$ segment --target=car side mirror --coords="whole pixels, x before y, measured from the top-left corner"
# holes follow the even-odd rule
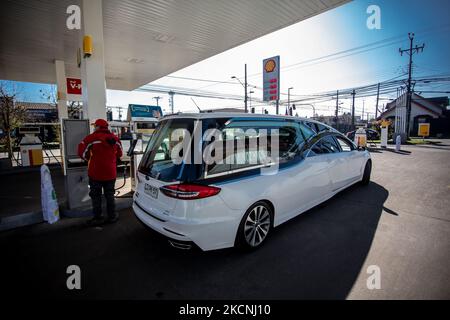
[[[359,151],[366,151],[366,147],[358,146],[357,149]]]

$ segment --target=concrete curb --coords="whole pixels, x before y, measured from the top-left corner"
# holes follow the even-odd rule
[[[44,221],[42,211],[37,212],[31,212],[13,215],[8,217],[0,218],[0,231],[6,231],[21,227],[42,223]]]
[[[33,167],[16,167],[5,169],[0,170],[0,176],[4,175],[8,175],[22,173],[36,172],[40,172],[40,170],[41,166],[37,166]],[[49,168],[52,171],[57,169],[62,170],[61,166],[58,164],[46,164]]]
[[[31,212],[13,215],[1,218],[0,219],[0,232],[37,224],[44,222],[43,218],[43,214],[41,210],[39,211]],[[69,210],[64,208],[64,205],[60,205],[60,213],[62,218],[77,218],[88,217],[92,216],[92,211],[91,207],[87,207],[74,210]],[[117,198],[116,201],[116,210],[121,210],[131,208],[133,200],[132,198]]]

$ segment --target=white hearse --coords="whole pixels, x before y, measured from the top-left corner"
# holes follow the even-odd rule
[[[194,244],[205,251],[236,246],[252,249],[262,246],[273,228],[329,199],[342,190],[356,183],[369,184],[372,164],[369,152],[363,148],[358,148],[346,137],[330,127],[315,121],[296,117],[231,113],[200,113],[196,114],[176,114],[161,119],[151,139],[138,169],[138,183],[134,197],[133,209],[137,218],[147,226],[166,236],[173,247],[188,249]]]

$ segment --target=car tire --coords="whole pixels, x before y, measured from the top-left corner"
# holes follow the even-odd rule
[[[369,160],[366,164],[364,171],[363,177],[361,181],[361,184],[365,186],[367,186],[370,182],[372,166],[372,162],[370,161]]]
[[[253,205],[247,210],[242,219],[237,232],[236,241],[236,247],[246,250],[253,250],[259,248],[264,243],[265,243],[273,227],[273,210],[265,201],[259,201]]]

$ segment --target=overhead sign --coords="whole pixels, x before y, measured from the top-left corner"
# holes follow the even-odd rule
[[[280,56],[270,58],[263,60],[263,101],[278,101],[280,98]]]
[[[430,124],[428,123],[419,123],[419,127],[418,134],[419,137],[429,137],[430,133]]]
[[[82,95],[82,84],[81,79],[72,78],[68,78],[66,79],[67,83],[67,94],[76,95]]]
[[[64,98],[68,100],[66,101],[81,101],[83,97],[82,95],[83,93],[83,87],[81,83],[81,79],[73,78],[66,78],[67,94]]]
[[[144,105],[140,105],[130,104],[129,106],[128,113],[128,117],[129,121],[140,119],[144,120],[148,120],[150,118],[158,119],[162,117],[163,115],[161,107],[157,106]]]

